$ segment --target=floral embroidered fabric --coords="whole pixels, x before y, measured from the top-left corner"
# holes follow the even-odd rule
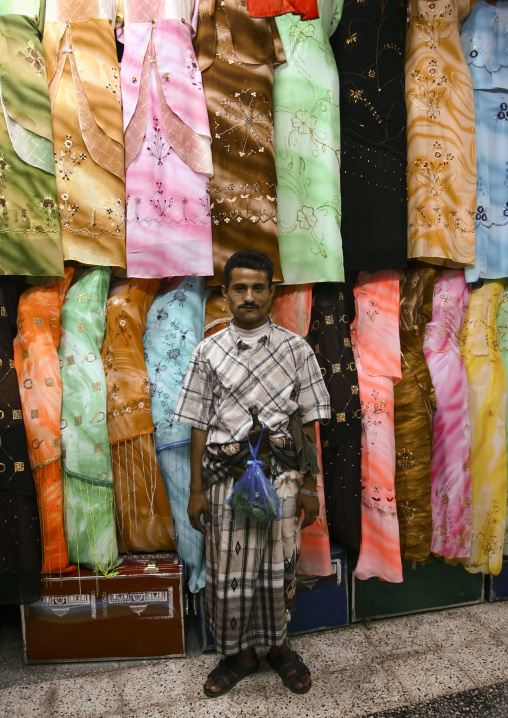
[[[406,63],[406,97],[408,120],[407,158],[408,180],[408,256],[440,265],[459,267],[473,264],[475,259],[474,228],[476,169],[474,101],[471,81],[460,43],[460,28],[472,2],[467,0],[451,3],[447,0],[411,0]]]
[[[205,302],[204,279],[195,277],[185,277],[156,296],[148,312],[144,343],[147,369],[150,378],[153,416],[155,429],[154,438],[158,460],[166,489],[170,499],[179,554],[184,562],[187,581],[190,591],[196,593],[205,587],[205,559],[203,535],[193,529],[188,518],[187,509],[190,492],[190,441],[191,427],[175,420],[173,415],[192,352],[203,337]]]
[[[320,19],[311,21],[303,21],[296,15],[286,15],[276,20],[288,62],[274,68],[275,152],[277,174],[278,222],[282,269],[286,284],[296,284],[318,281],[344,281],[340,227],[341,215],[340,184],[340,152],[339,77],[328,38],[334,31],[340,19],[342,0],[320,3]]]
[[[211,142],[208,118],[200,73],[192,44],[193,2],[162,0],[151,4],[150,19],[135,0],[126,0],[125,5],[125,27],[118,35],[125,45],[121,73],[126,150],[127,232],[127,272],[129,276],[157,277],[212,274],[211,226],[208,178],[213,172],[210,146]]]
[[[41,0],[7,0],[0,4],[0,274],[28,275],[28,282],[50,284],[61,279],[64,274],[63,257],[56,191],[50,109],[45,60],[41,42],[42,24],[36,20],[41,14]]]
[[[124,146],[119,71],[113,26],[122,21],[122,0],[93,0],[77,3],[66,0],[47,0],[43,44],[47,64],[55,153],[58,205],[61,219],[64,259],[91,265],[103,265],[118,268],[125,268],[125,213]]]
[[[256,249],[270,256],[275,265],[274,280],[280,282],[282,278],[277,237],[276,173],[274,155],[273,118],[273,65],[285,59],[274,20],[250,18],[245,6],[235,0],[225,0],[216,3],[212,15],[209,0],[200,0],[198,29],[195,40],[196,53],[201,70],[210,123],[214,175],[210,182],[213,247],[214,275],[209,284],[221,285],[224,264],[232,253],[244,249]]]
[[[474,282],[479,278],[501,278],[508,275],[508,121],[508,6],[503,1],[493,6],[483,0],[479,0],[464,24],[461,35],[464,53],[471,72],[474,94],[478,166],[477,171],[475,226],[476,257],[474,266],[466,269],[466,281]]]

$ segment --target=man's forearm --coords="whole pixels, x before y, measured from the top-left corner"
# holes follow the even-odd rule
[[[190,466],[191,472],[190,489],[191,493],[202,493],[202,460],[206,448],[207,432],[193,427],[191,433],[190,456]]]

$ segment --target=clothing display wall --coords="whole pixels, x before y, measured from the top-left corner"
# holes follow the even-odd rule
[[[344,545],[355,578],[402,582],[404,561],[426,561],[431,553],[468,571],[498,574],[507,551],[507,455],[508,99],[508,4],[491,0],[371,0],[214,1],[204,0],[3,0],[0,4],[0,198],[1,350],[0,467],[0,506],[24,553],[14,550],[0,586],[0,602],[36,600],[42,575],[61,575],[83,566],[109,576],[128,553],[179,550],[191,592],[205,591],[208,615],[220,647],[228,654],[257,641],[284,639],[298,571],[317,576],[331,573],[330,538]],[[293,401],[284,373],[264,376],[261,401],[269,429],[283,427],[282,444],[272,451],[269,474],[283,505],[283,521],[266,527],[250,525],[223,504],[234,487],[228,464],[244,446],[251,423],[248,397],[230,379],[257,371],[255,362],[242,366],[231,311],[221,289],[225,261],[236,251],[255,249],[272,259],[276,289],[268,331],[276,344],[261,347],[283,364],[291,356],[301,363],[303,396],[314,389],[311,377],[322,375],[330,397],[331,417],[300,414],[302,421],[319,421],[317,439],[321,452],[318,519],[304,531],[293,530],[300,474],[285,436]],[[180,396],[184,381],[196,382],[196,412],[213,448],[204,463],[204,487],[214,511],[206,541],[188,522],[191,432]],[[223,397],[206,383],[198,365],[220,357],[227,363],[231,389]],[[271,599],[281,586],[286,600],[273,599],[273,627],[266,633],[262,603]],[[276,557],[257,566],[248,545],[251,537]],[[245,590],[246,574],[264,585],[262,597]],[[216,400],[221,420],[209,427],[207,411]],[[227,578],[235,570],[243,583],[239,593]],[[22,506],[25,520],[13,519],[13,507]],[[288,403],[283,413],[274,398],[283,394]]]

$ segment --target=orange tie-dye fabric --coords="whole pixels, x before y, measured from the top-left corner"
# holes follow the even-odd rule
[[[374,577],[397,583],[403,581],[398,521],[395,497],[395,471],[396,465],[394,421],[394,384],[402,379],[399,334],[399,272],[390,270],[371,273],[361,272],[354,290],[356,305],[356,315],[350,331],[358,374],[362,416],[362,454],[361,459],[362,515],[361,548],[355,575],[359,580]]]

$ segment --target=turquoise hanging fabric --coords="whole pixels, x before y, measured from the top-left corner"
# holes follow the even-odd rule
[[[106,384],[101,352],[105,329],[105,313],[111,270],[106,267],[95,267],[84,272],[67,293],[62,312],[62,335],[59,352],[63,389],[62,412],[62,473],[64,485],[64,511],[69,560],[107,575],[113,570],[118,561],[112,467],[106,420]]]
[[[205,586],[204,536],[191,527],[187,513],[187,508],[190,492],[190,441],[191,427],[174,421],[173,414],[192,352],[203,337],[204,329],[205,301],[204,279],[199,277],[185,277],[175,288],[156,296],[148,312],[146,330],[144,336],[145,360],[150,380],[152,413],[155,430],[154,439],[159,464],[171,506],[179,554],[184,562],[187,582],[191,592],[195,593]]]

